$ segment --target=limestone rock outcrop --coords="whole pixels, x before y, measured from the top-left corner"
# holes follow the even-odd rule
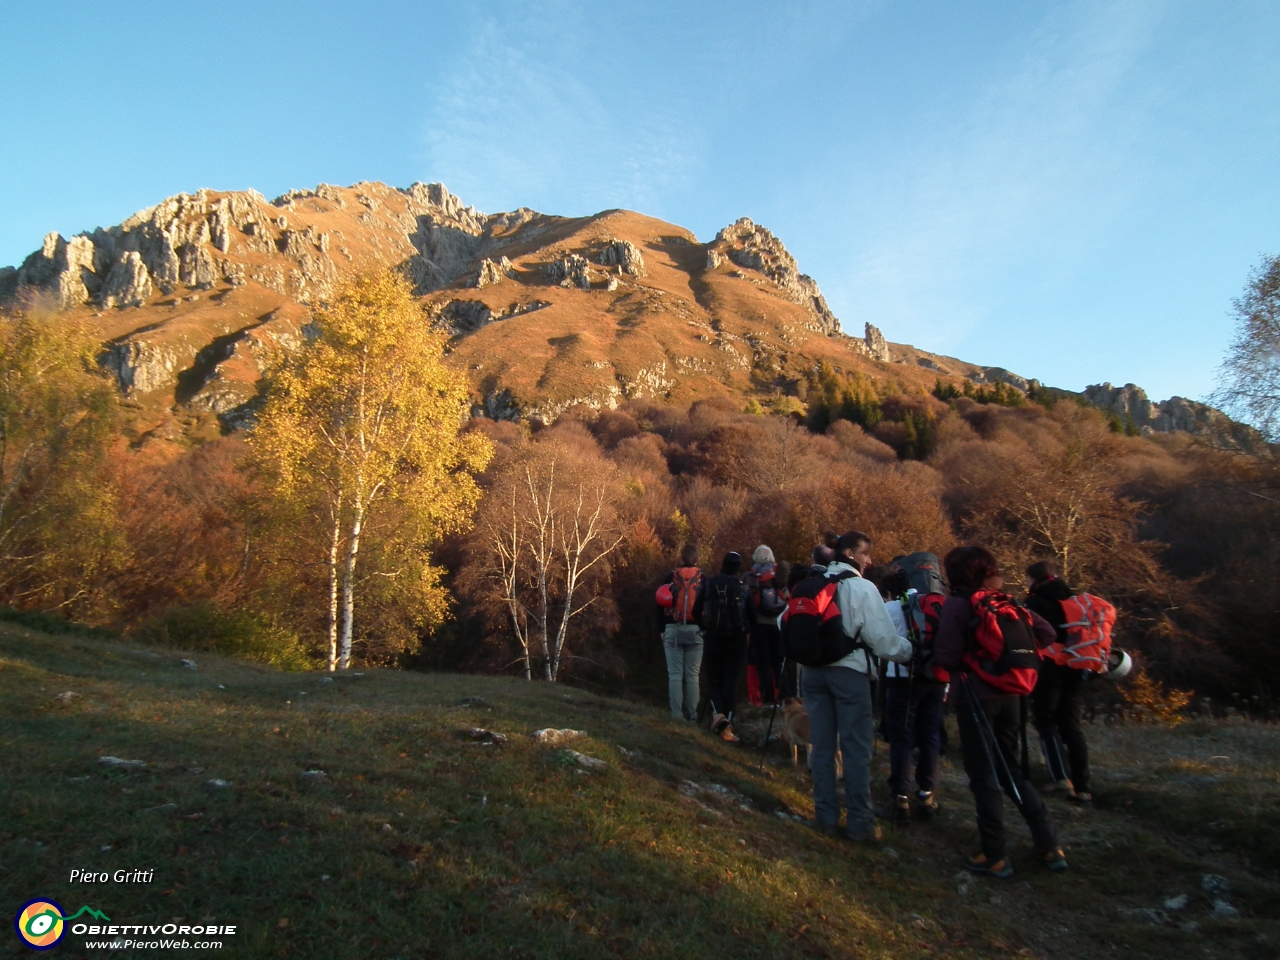
[[[553,282],[558,282],[561,287],[576,287],[586,290],[591,288],[590,264],[585,257],[577,254],[570,254],[554,261],[548,265],[548,273]]]
[[[526,209],[490,218],[463,203],[441,184],[415,184],[401,192],[380,184],[358,184],[348,192],[323,184],[315,190],[291,191],[270,204],[257,192],[179,194],[133,215],[121,224],[66,239],[53,232],[19,267],[0,270],[0,301],[26,294],[48,297],[64,309],[86,304],[102,307],[139,307],[157,292],[168,296],[181,288],[208,289],[225,282],[234,287],[252,281],[306,303],[321,302],[330,295],[340,274],[330,252],[335,236],[309,219],[349,205],[343,194],[354,192],[364,212],[357,218],[367,233],[361,239],[384,262],[405,264],[422,293],[450,284],[498,234],[509,235],[538,215]],[[509,261],[494,258],[499,270],[509,269]],[[353,259],[344,244],[340,251],[347,262]],[[280,211],[297,211],[295,219]]]
[[[723,252],[738,266],[755,270],[765,275],[779,287],[786,298],[807,308],[812,319],[812,328],[828,335],[840,334],[840,323],[828,306],[815,281],[807,275],[801,273],[795,260],[779,239],[767,229],[746,218],[742,218],[718,232],[715,242],[723,246]]]
[[[110,345],[99,357],[99,365],[113,374],[122,393],[131,398],[173,387],[179,373],[194,360],[197,350],[186,345],[163,345],[144,339],[131,339]]]
[[[868,356],[875,360],[883,362],[892,362],[892,355],[887,342],[881,331],[873,325],[867,322],[865,326],[864,340]]]
[[[1234,421],[1218,410],[1208,405],[1177,396],[1161,402],[1151,402],[1143,389],[1131,383],[1117,388],[1108,382],[1087,386],[1082,394],[1091,404],[1116,417],[1127,426],[1131,424],[1145,434],[1184,431],[1226,446],[1246,450],[1262,449],[1265,445],[1260,434],[1252,428]]]
[[[642,254],[639,248],[630,241],[614,239],[609,239],[601,250],[599,257],[599,263],[603,266],[609,267],[616,266],[620,268],[623,273],[636,277],[646,277],[645,267]]]
[[[126,307],[141,306],[152,294],[153,290],[150,276],[138,251],[125,251],[110,269],[103,283],[100,302],[103,307]]]
[[[486,258],[481,260],[469,285],[474,288],[482,288],[488,285],[499,283],[514,271],[513,264],[506,256],[502,256],[496,260]]]
[[[490,322],[493,318],[493,313],[490,307],[482,301],[472,300],[452,300],[439,312],[438,321],[452,333],[465,333],[474,331]]]

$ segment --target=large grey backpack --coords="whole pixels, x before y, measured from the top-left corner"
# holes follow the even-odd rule
[[[901,570],[907,573],[911,586],[921,596],[932,594],[950,595],[949,586],[943,575],[942,567],[936,555],[928,552],[919,552],[894,559],[890,565],[890,570]]]

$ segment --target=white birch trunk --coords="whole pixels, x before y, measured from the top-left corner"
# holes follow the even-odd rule
[[[339,667],[344,670],[349,668],[352,654],[354,609],[355,603],[355,576],[364,516],[364,505],[361,498],[357,498],[354,506],[342,588],[342,616]]]
[[[334,511],[334,517],[328,561],[329,573],[328,647],[327,670],[332,673],[337,669],[339,612],[339,560],[341,537],[341,504],[340,499]]]

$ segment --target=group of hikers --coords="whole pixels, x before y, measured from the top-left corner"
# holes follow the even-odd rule
[[[963,862],[968,871],[1005,879],[1013,875],[1004,829],[1004,796],[1011,798],[1030,829],[1038,858],[1053,872],[1069,866],[1048,809],[1029,779],[1024,731],[1028,702],[1051,781],[1070,801],[1087,806],[1091,800],[1088,750],[1082,726],[1082,685],[1089,674],[1125,675],[1131,666],[1127,655],[1110,645],[1116,609],[1103,599],[1069,589],[1050,560],[1028,566],[1025,603],[1008,595],[995,556],[983,546],[957,546],[939,564],[935,555],[924,552],[901,556],[883,566],[873,566],[871,538],[855,531],[826,535],[805,563],[777,562],[769,546],[759,545],[747,570],[739,552],[725,554],[718,575],[703,574],[696,545],[688,544],[657,592],[672,716],[695,723],[705,715],[713,732],[727,743],[740,743],[734,724],[740,665],[747,659],[749,696],[764,705],[801,704],[807,714],[816,827],[831,837],[839,834],[836,752],[843,762],[845,837],[874,844],[883,837],[876,819],[934,818],[945,707],[955,712],[965,771],[974,797],[981,849]],[[889,801],[874,808],[870,780],[878,713],[889,748]]]

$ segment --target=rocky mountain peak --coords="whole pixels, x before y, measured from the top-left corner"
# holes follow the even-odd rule
[[[840,334],[840,323],[828,306],[816,282],[810,277],[800,272],[797,262],[779,239],[766,228],[745,217],[724,228],[717,234],[711,254],[722,253],[738,266],[757,271],[770,279],[780,288],[786,298],[807,308],[812,318],[812,328],[829,335]],[[708,256],[708,265],[715,262],[714,256]]]

